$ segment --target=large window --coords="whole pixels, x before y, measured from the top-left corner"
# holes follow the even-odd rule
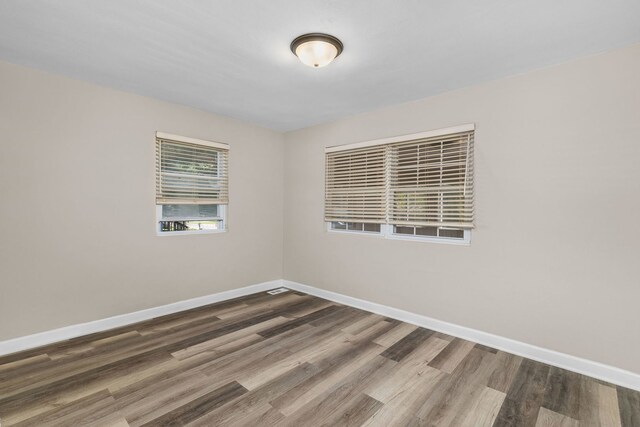
[[[224,144],[171,135],[158,132],[156,136],[156,224],[158,234],[187,234],[226,231],[226,206],[228,202],[228,145]]]
[[[468,242],[473,224],[473,158],[474,125],[464,125],[458,127],[382,140],[326,148],[326,161],[325,220],[330,231],[362,233],[397,238],[459,242]]]

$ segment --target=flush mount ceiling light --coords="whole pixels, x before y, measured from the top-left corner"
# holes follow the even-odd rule
[[[304,64],[315,68],[324,67],[340,55],[343,49],[343,45],[341,41],[335,37],[327,34],[319,33],[308,33],[300,36],[294,39],[290,47],[292,51]]]

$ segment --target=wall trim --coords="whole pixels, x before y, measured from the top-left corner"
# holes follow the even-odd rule
[[[635,373],[608,365],[503,337],[489,333],[458,325],[399,309],[334,292],[287,280],[282,280],[282,286],[322,298],[413,324],[501,350],[510,353],[571,371],[618,385],[640,391],[640,374]]]
[[[190,299],[129,313],[79,324],[72,325],[3,341],[0,341],[0,356],[34,348],[66,340],[131,324],[161,316],[178,312],[255,293],[264,291],[280,286],[283,282],[279,279]]]

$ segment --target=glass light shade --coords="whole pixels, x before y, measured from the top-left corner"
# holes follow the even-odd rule
[[[302,43],[296,48],[295,53],[301,61],[303,63],[311,67],[317,68],[326,66],[335,59],[338,54],[338,50],[336,46],[328,42],[320,40],[315,40]]]
[[[292,42],[290,47],[292,52],[306,65],[315,68],[323,67],[327,65],[340,55],[343,49],[343,45],[341,41],[335,37],[328,34],[320,33],[308,33],[297,37]]]

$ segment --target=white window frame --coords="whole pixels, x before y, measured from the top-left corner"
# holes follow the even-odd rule
[[[349,234],[382,238],[396,240],[416,241],[420,242],[435,243],[469,246],[471,241],[471,229],[463,229],[463,238],[444,237],[401,234],[395,233],[393,231],[394,224],[387,223],[381,224],[381,232],[350,230],[342,230],[332,228],[332,221],[325,221],[325,230],[330,233],[343,234]],[[324,153],[375,146],[426,138],[475,130],[475,124],[470,123],[458,126],[406,135],[392,137],[375,140],[349,144],[326,147]]]
[[[162,205],[156,205],[156,235],[161,236],[188,235],[209,234],[223,233],[228,231],[226,214],[227,210],[227,205],[217,204],[218,208],[218,217],[185,219],[182,218],[174,220],[187,221],[192,220],[196,221],[201,220],[201,221],[212,220],[222,220],[222,228],[218,230],[207,230],[175,231],[161,231],[160,221],[168,221],[162,217]]]
[[[343,234],[348,234],[396,240],[401,240],[422,242],[448,244],[469,246],[471,241],[471,229],[463,229],[464,234],[463,238],[428,236],[402,234],[394,233],[393,230],[394,224],[381,224],[381,231],[379,232],[368,231],[346,230],[336,229],[332,227],[332,222],[325,222],[326,227],[325,230],[330,233]]]
[[[165,221],[162,217],[162,204],[156,204],[155,217],[155,228],[157,236],[176,236],[189,235],[212,234],[224,233],[228,231],[227,215],[228,205],[217,203],[209,203],[217,206],[218,217],[184,219],[186,218],[174,219],[177,221],[186,221],[191,220],[195,221],[202,220],[222,220],[222,228],[218,230],[165,231],[161,231],[160,222]],[[163,139],[200,145],[219,148],[227,150],[231,147],[227,144],[181,136],[157,131],[156,134],[156,139]],[[221,158],[217,156],[218,170],[220,170]]]

